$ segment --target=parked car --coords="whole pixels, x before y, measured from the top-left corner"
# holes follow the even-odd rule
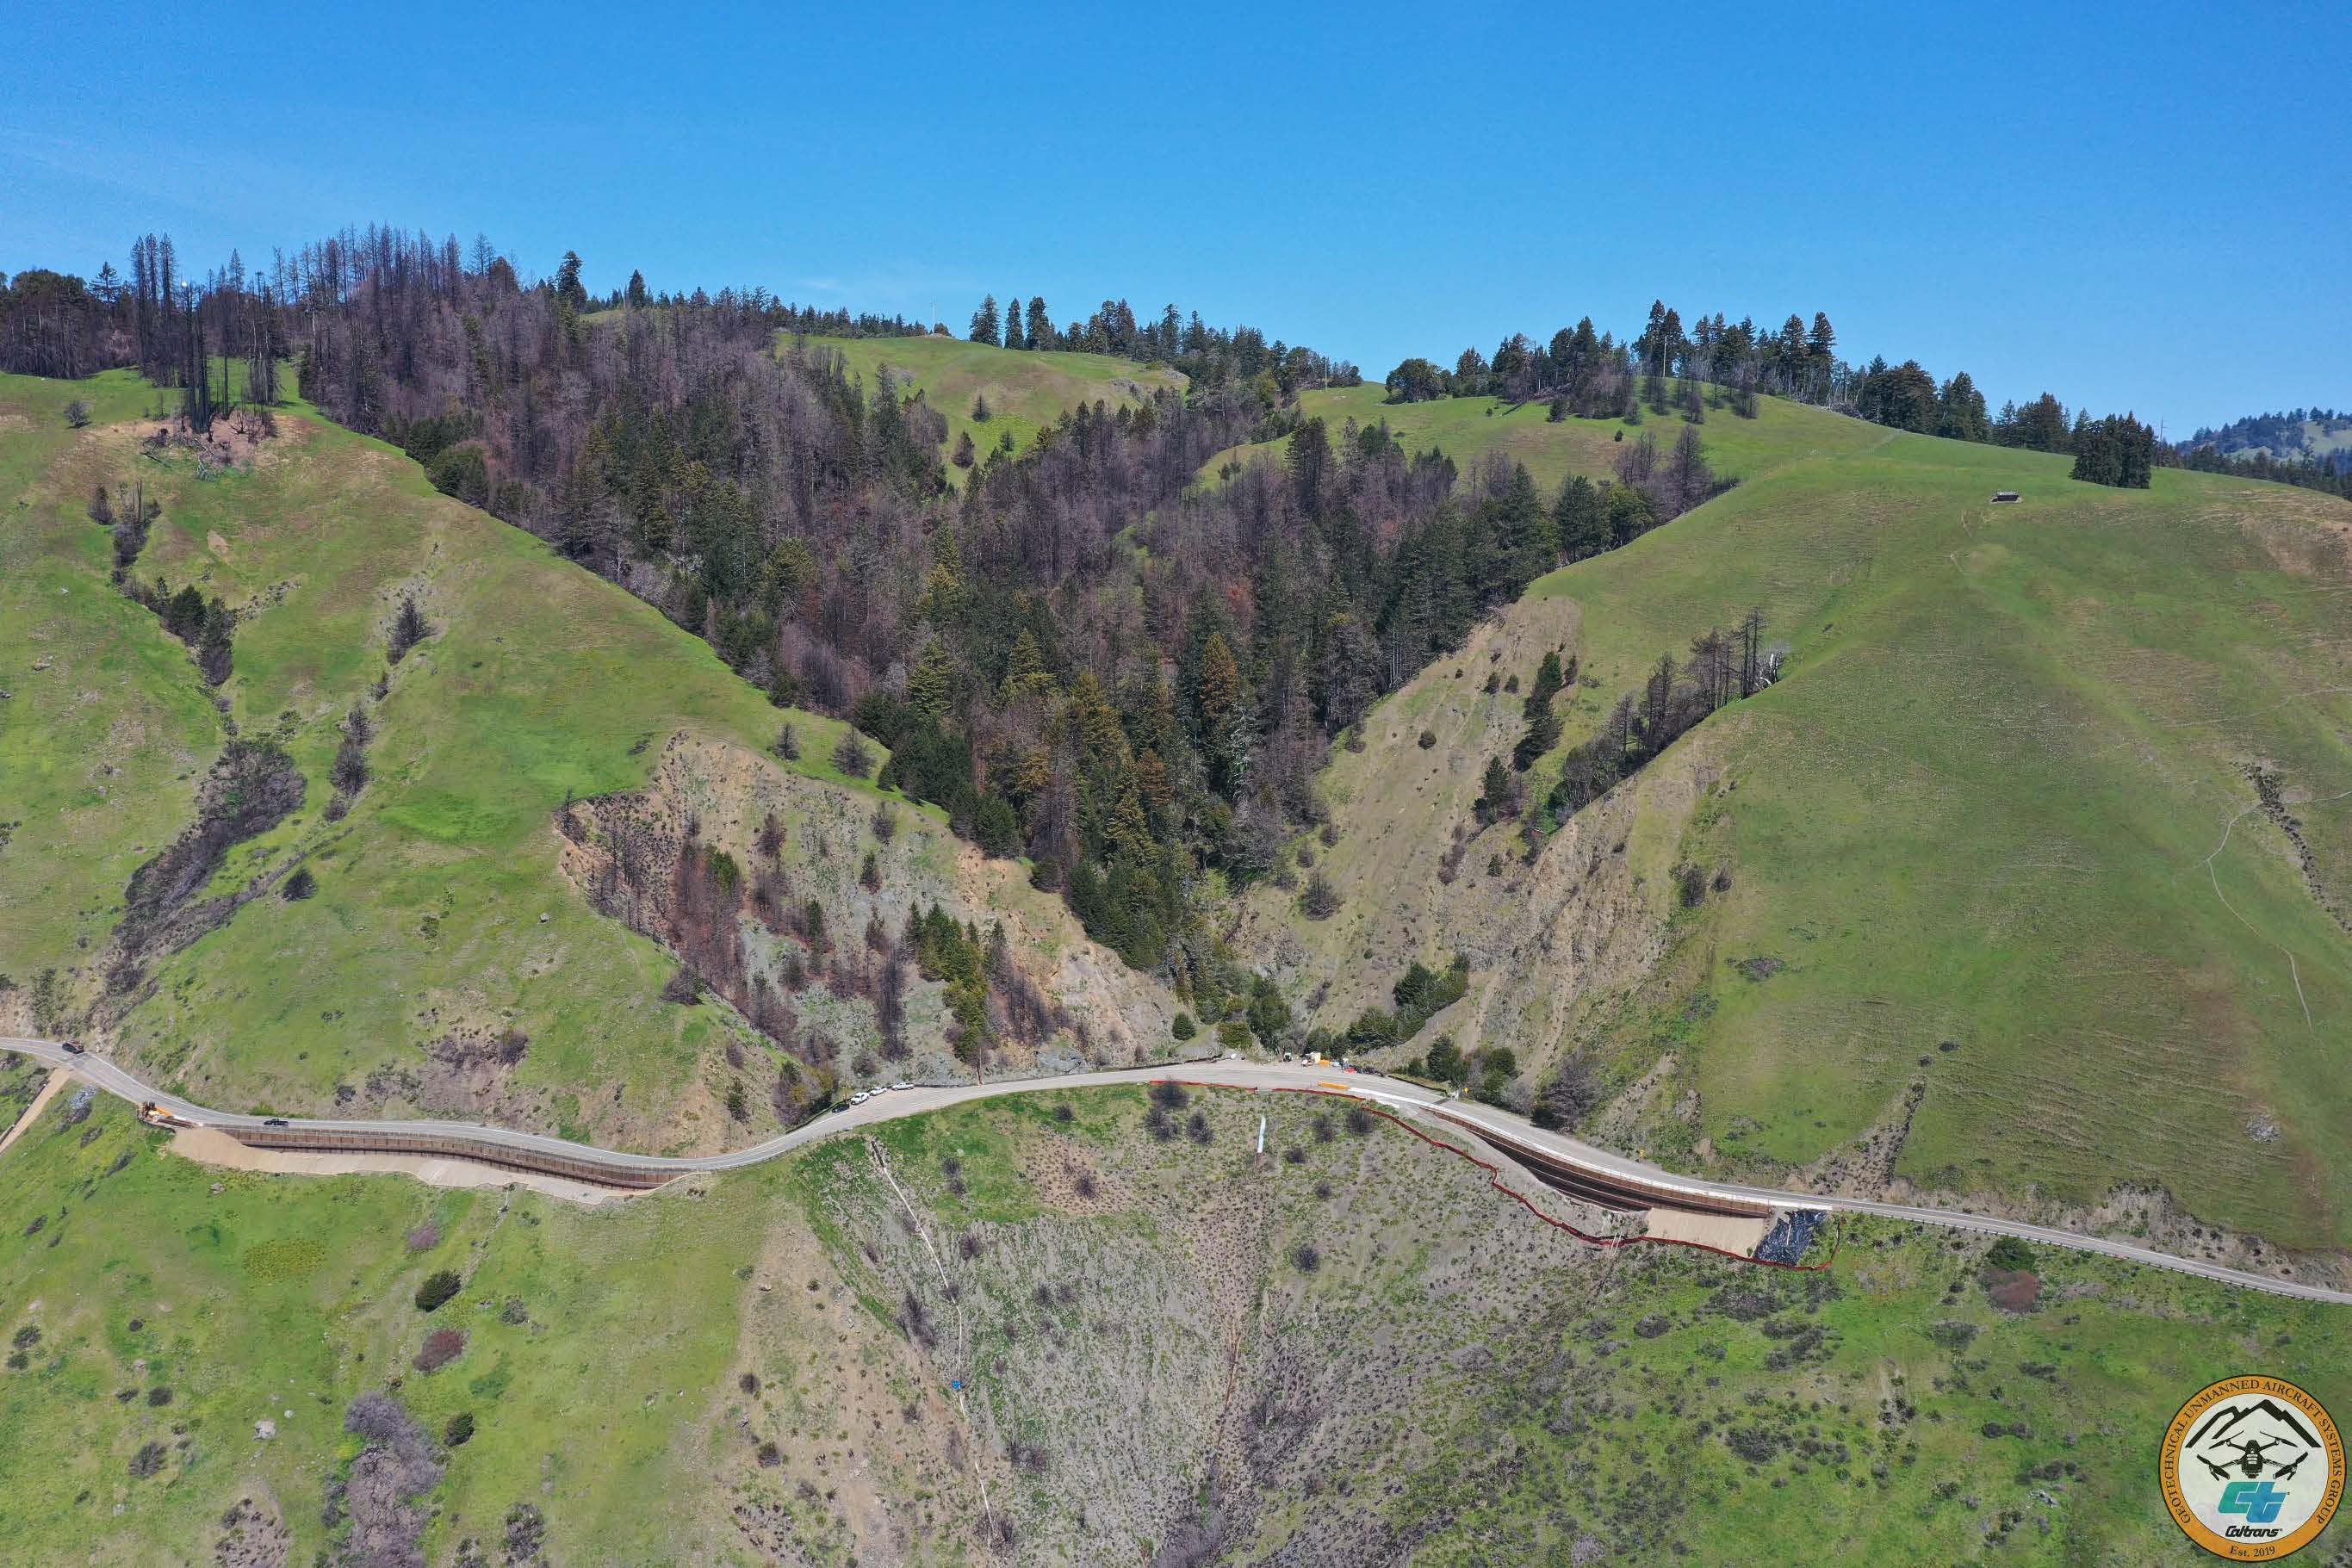
[[[870,1096],[868,1092],[861,1090],[853,1093],[850,1103],[854,1105],[864,1103]]]
[[[832,1108],[834,1113],[840,1113],[847,1112],[850,1108],[850,1102],[844,1101],[835,1103]]]
[[[85,1048],[74,1040],[64,1040],[60,1042],[63,1051],[71,1055],[79,1055],[85,1053]]]
[[[284,1127],[289,1124],[287,1119],[280,1117],[270,1117],[265,1119],[264,1125],[273,1127]]]
[[[904,1091],[910,1090],[913,1086],[910,1082],[902,1079],[895,1082],[889,1086],[892,1091]]]

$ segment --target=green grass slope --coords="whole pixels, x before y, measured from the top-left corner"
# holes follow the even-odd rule
[[[194,778],[220,747],[219,724],[182,645],[156,632],[152,615],[109,588],[110,538],[85,517],[89,488],[68,495],[41,481],[76,442],[59,414],[68,397],[83,396],[97,421],[123,422],[148,411],[154,394],[129,375],[107,375],[51,397],[41,382],[13,382],[0,409],[0,970],[29,994],[42,970],[66,967],[104,940],[113,925],[111,901],[94,896],[99,880],[116,894],[138,864],[184,825]]]
[[[1488,455],[1525,465],[1547,497],[1571,474],[1609,478],[1622,444],[1650,434],[1663,450],[1672,446],[1685,424],[1678,414],[1645,415],[1638,424],[1616,420],[1549,420],[1548,403],[1540,401],[1514,404],[1488,396],[1391,404],[1381,386],[1369,383],[1356,387],[1307,391],[1298,398],[1302,417],[1324,419],[1335,443],[1350,422],[1361,429],[1385,422],[1406,451],[1415,453],[1435,447],[1453,458],[1464,472]],[[1748,479],[1804,456],[1864,451],[1886,438],[1888,431],[1786,399],[1760,398],[1756,419],[1740,419],[1726,409],[1711,409],[1699,429],[1707,459],[1721,478]],[[1212,483],[1231,465],[1281,457],[1289,444],[1287,438],[1230,448],[1202,465],[1202,480]]]
[[[1523,681],[1543,648],[1567,642],[1595,683],[1562,700],[1573,743],[1659,658],[1757,604],[1790,656],[1780,685],[1713,718],[1522,866],[1515,827],[1474,836],[1462,880],[1433,896],[1431,865],[1453,822],[1412,818],[1439,779],[1457,788],[1517,734],[1516,697],[1474,695],[1486,657],[1443,662],[1372,716],[1365,754],[1336,758],[1330,782],[1344,837],[1326,863],[1350,911],[1321,928],[1261,894],[1252,918],[1287,936],[1300,988],[1334,979],[1381,936],[1393,966],[1472,941],[1476,1007],[1446,1023],[1547,1069],[1567,1049],[1596,1044],[1615,1084],[1648,1097],[1622,1134],[1661,1155],[1759,1174],[1797,1166],[2033,1206],[2100,1204],[2124,1186],[2160,1186],[2193,1216],[2303,1248],[2352,1243],[2352,1173],[2330,1155],[2352,1137],[2352,648],[2342,633],[2352,576],[2352,507],[2301,491],[2168,470],[2145,493],[2069,481],[2067,459],[1862,429],[1868,443],[1784,463],[1630,547],[1548,576],[1488,633]],[[1728,873],[1729,889],[1682,909],[1668,873],[1685,862]],[[1417,747],[1423,712],[1440,714],[1443,747]],[[1535,769],[1538,795],[1558,776],[1556,758]]]
[[[789,837],[782,869],[853,934],[881,898],[1018,909],[1044,948],[1086,947],[1057,906],[960,850],[937,812],[898,806],[909,829],[880,850],[888,885],[877,896],[855,886],[858,841],[878,797],[832,766],[840,721],[775,709],[683,629],[524,534],[436,493],[404,455],[293,406],[249,465],[205,465],[184,450],[149,451],[127,420],[153,400],[129,377],[79,383],[0,380],[0,506],[7,508],[8,616],[0,622],[0,747],[16,826],[0,853],[0,960],[20,1022],[58,1029],[120,982],[108,952],[131,873],[192,820],[196,781],[231,735],[281,744],[306,778],[303,804],[280,826],[232,852],[209,891],[225,894],[302,862],[317,877],[318,895],[295,903],[265,894],[143,977],[113,1048],[134,1069],[205,1103],[295,1112],[333,1107],[482,1114],[639,1147],[719,1146],[748,1137],[717,1109],[731,1075],[750,1062],[746,1099],[764,1118],[773,1067],[729,1009],[661,1001],[677,960],[596,908],[562,865],[555,818],[567,800],[645,788],[679,737],[747,796],[780,806]],[[238,612],[234,674],[216,695],[156,620],[109,586],[109,538],[82,515],[92,486],[136,478],[164,507],[136,574],[196,585]],[[373,711],[372,781],[341,822],[325,820],[341,716],[356,702]],[[523,1060],[489,1084],[435,1059],[438,1041],[483,1039],[510,1029],[529,1037]],[[435,633],[387,672],[384,634],[402,596],[415,594]],[[799,731],[800,758],[782,764],[766,750],[787,718]],[[95,402],[97,423],[71,432],[60,411],[77,394]],[[711,821],[740,855],[758,824]]]
[[[992,1101],[826,1143],[790,1161],[585,1212],[527,1192],[441,1192],[399,1177],[276,1178],[194,1166],[111,1102],[79,1120],[61,1098],[0,1164],[0,1326],[14,1358],[0,1379],[0,1560],[133,1564],[210,1560],[231,1530],[282,1535],[285,1562],[336,1561],[371,1491],[344,1412],[361,1394],[388,1390],[421,1427],[441,1476],[412,1501],[427,1562],[501,1561],[522,1507],[537,1512],[548,1563],[623,1564],[985,1561],[1009,1540],[1022,1562],[1097,1563],[1206,1541],[1195,1562],[1411,1544],[1416,1562],[1803,1562],[1967,1561],[2133,1565],[2192,1560],[2160,1504],[2150,1455],[2176,1405],[2217,1375],[2258,1369],[2294,1378],[2340,1411],[2352,1398],[2352,1319],[2093,1259],[2043,1256],[2039,1309],[2011,1313],[1987,1299],[1980,1244],[1883,1224],[1850,1227],[1830,1271],[1791,1275],[1664,1247],[1596,1254],[1492,1191],[1477,1170],[1382,1123],[1353,1134],[1328,1105],[1298,1096],[1199,1092],[1197,1134],[1163,1144],[1142,1135],[1140,1092],[1097,1089],[1061,1103]],[[435,1329],[464,1333],[454,1360],[427,1372],[414,1358]],[[457,1295],[427,1315],[413,1298],[442,1269],[462,1277]],[[474,1419],[469,1442],[441,1441],[458,1414]]]
[[[1009,433],[1021,449],[1067,409],[1099,401],[1113,406],[1139,400],[1159,388],[1182,389],[1182,372],[1109,356],[1078,352],[1016,350],[946,337],[845,339],[784,336],[779,346],[800,341],[841,354],[849,373],[873,393],[886,367],[908,391],[919,390],[947,422],[942,455],[952,453],[959,434],[968,433],[982,455]],[[984,398],[992,416],[984,423],[971,420],[975,401]]]

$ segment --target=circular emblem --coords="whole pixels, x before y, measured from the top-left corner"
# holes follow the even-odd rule
[[[2192,1542],[2210,1553],[2233,1561],[2258,1562],[2284,1558],[2310,1543],[2326,1528],[2341,1500],[2347,1475],[2344,1443],[2333,1420],[2315,1398],[2295,1385],[2269,1376],[2242,1375],[2213,1383],[2184,1403],[2166,1431],[2159,1459],[2160,1488],[2172,1517]]]

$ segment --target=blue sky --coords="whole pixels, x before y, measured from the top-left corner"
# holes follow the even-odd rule
[[[527,17],[478,6],[241,8],[175,21],[149,8],[38,3],[12,12],[9,89],[0,100],[0,267],[119,266],[134,232],[168,229],[188,260],[256,259],[352,222],[488,235],[537,274],[576,247],[599,290],[640,267],[656,287],[757,282],[794,299],[964,320],[982,291],[1042,293],[1064,320],[1114,294],[1148,311],[1169,300],[1356,360],[1376,377],[1407,353],[1439,357],[1592,316],[1603,327],[1636,326],[1651,300],[1767,319],[1827,309],[1849,358],[1916,356],[1940,376],[1967,368],[1995,402],[2038,393],[2165,421],[2171,433],[2276,406],[2352,403],[2352,158],[2339,69],[2342,14],[2276,5],[2242,22],[2161,5],[1896,15],[1924,8],[1881,5],[1776,18],[1747,7],[1192,6],[1160,18],[1133,8],[743,8],[574,5]]]

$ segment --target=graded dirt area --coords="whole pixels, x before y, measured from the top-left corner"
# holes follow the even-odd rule
[[[401,1174],[442,1187],[485,1187],[520,1186],[573,1203],[594,1207],[629,1196],[627,1192],[544,1175],[449,1158],[370,1153],[317,1153],[255,1148],[217,1129],[180,1127],[174,1134],[171,1152],[194,1162],[227,1169],[310,1176],[353,1174]]]
[[[1744,1256],[1749,1255],[1769,1231],[1769,1222],[1763,1218],[1700,1214],[1671,1209],[1654,1209],[1647,1211],[1645,1233],[1650,1237],[1694,1243]]]
[[[5,1152],[24,1132],[37,1122],[47,1104],[71,1075],[62,1071],[54,1071],[16,1123],[0,1134],[0,1152]]]

